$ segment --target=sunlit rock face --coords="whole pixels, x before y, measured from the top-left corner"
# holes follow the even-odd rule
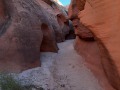
[[[60,5],[62,5],[62,3],[58,0],[52,0],[58,3]]]
[[[74,23],[76,19],[81,23],[76,26],[73,27],[77,28],[81,26],[81,24],[85,26],[86,28],[86,29],[82,29],[85,33],[87,29],[88,30],[94,38],[97,43],[96,42],[97,47],[93,48],[94,49],[88,47],[91,47],[95,45],[88,43],[90,42],[81,41],[80,36],[84,34],[78,33],[78,36],[76,40],[76,47],[75,45],[76,50],[80,53],[85,57],[88,64],[94,59],[95,61],[93,62],[94,67],[90,68],[93,70],[97,77],[102,78],[103,76],[108,79],[108,83],[112,86],[117,90],[120,90],[120,54],[120,48],[119,50],[120,42],[120,26],[119,28],[120,20],[119,22],[120,14],[120,5],[119,7],[120,1],[118,0],[117,0],[114,2],[111,0],[72,0],[69,10],[69,17]],[[97,55],[99,55],[99,58],[93,59],[86,58],[86,56],[91,55],[92,53],[93,57],[97,54],[95,52],[93,55],[93,51],[98,49],[99,51]],[[99,81],[104,82],[105,84],[105,79]],[[105,89],[107,90],[111,90],[111,86],[110,88],[108,85],[109,89]],[[97,65],[98,61],[100,61],[99,65]],[[80,32],[81,29],[76,29]],[[101,76],[103,72],[103,74],[105,75]],[[90,52],[89,50],[90,48],[91,50]],[[84,49],[82,48],[83,46],[84,48]],[[84,52],[82,51],[83,49],[84,51]],[[96,73],[100,72],[99,73],[99,74]],[[89,44],[84,44],[87,43]],[[83,44],[84,46],[81,45]],[[88,36],[87,34],[86,36]],[[86,53],[85,51],[86,49]],[[99,66],[100,64],[100,68]],[[96,67],[96,71],[95,69]],[[98,71],[97,69],[98,67]],[[90,34],[89,35],[90,37]],[[82,39],[83,41],[83,38]],[[88,50],[88,53],[87,51]]]
[[[63,42],[65,39],[65,34],[66,36],[69,32],[69,27],[67,23],[68,21],[66,11],[59,5],[52,1],[48,0],[0,0],[0,71],[9,72],[18,72],[35,67],[40,66],[40,52],[57,52],[58,50],[57,42]]]

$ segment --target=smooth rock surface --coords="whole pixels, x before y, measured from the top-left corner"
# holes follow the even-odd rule
[[[58,50],[57,42],[62,42],[65,40],[65,36],[69,33],[69,25],[65,23],[68,22],[67,16],[65,8],[64,8],[55,2],[51,0],[48,1],[50,2],[44,2],[48,0],[0,0],[0,73],[1,71],[8,72],[19,72],[28,69],[40,66],[41,64],[39,60],[40,56],[40,52],[57,52]],[[62,16],[63,17],[58,17],[58,15]],[[62,23],[62,27],[60,24],[58,23]],[[50,3],[52,4],[47,4]]]
[[[100,58],[97,59],[96,57],[95,55],[96,61],[94,63],[98,63],[98,62],[99,59],[101,63],[100,63],[103,68],[104,72],[105,75],[112,87],[116,89],[116,90],[120,90],[120,54],[120,48],[119,50],[120,42],[120,21],[119,22],[120,14],[120,5],[119,7],[120,1],[118,0],[117,0],[114,2],[111,0],[72,0],[69,10],[69,17],[73,22],[75,19],[79,19],[79,22],[82,24],[92,32],[94,38],[97,43],[97,47],[96,50],[99,49],[99,53],[98,54]],[[74,48],[79,48],[79,50],[76,49],[79,52],[83,52],[81,48],[81,46],[85,48],[87,50],[87,48],[89,51],[89,44],[88,46],[86,45],[86,47],[82,46],[83,43],[83,45],[87,43],[86,42],[82,42],[81,44],[76,45],[76,47]],[[90,58],[85,61],[90,62],[91,62]],[[85,56],[84,56],[86,59],[87,52],[86,50]],[[81,42],[81,40],[80,39],[76,39],[79,40],[76,42]],[[95,64],[95,69],[99,67]],[[90,50],[93,51],[96,49],[94,48]],[[97,73],[93,71],[95,74]],[[90,45],[91,47],[92,45],[92,44]],[[91,54],[91,52],[88,53]],[[101,77],[102,76],[98,77],[101,78]],[[83,28],[82,30],[84,30]],[[108,90],[107,88],[106,90]]]

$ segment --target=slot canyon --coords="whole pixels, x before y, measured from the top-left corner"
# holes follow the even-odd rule
[[[3,73],[11,75],[17,81],[26,89],[19,89],[20,90],[120,90],[120,60],[119,62],[120,56],[120,48],[119,50],[120,42],[120,29],[119,31],[120,25],[120,20],[119,22],[120,14],[120,0],[111,1],[113,0],[69,0],[71,2],[65,7],[61,1],[62,0],[0,0],[0,90],[13,90],[13,89],[3,89],[1,82],[1,74]],[[64,0],[65,3],[67,0]],[[14,89],[14,90],[18,90],[18,89]]]

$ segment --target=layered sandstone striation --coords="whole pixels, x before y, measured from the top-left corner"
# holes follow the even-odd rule
[[[77,35],[75,49],[85,58],[88,65],[95,74],[99,79],[101,83],[105,88],[105,90],[120,90],[120,54],[120,48],[119,50],[120,42],[120,30],[119,23],[120,25],[119,17],[120,19],[120,14],[119,9],[120,11],[120,5],[119,7],[120,1],[118,0],[117,0],[114,2],[111,0],[72,0],[69,9],[69,17],[73,22],[74,27]],[[92,42],[87,42],[90,41],[93,40]],[[85,40],[87,39],[88,41]]]
[[[40,60],[39,62],[40,56],[40,52],[57,52],[58,50],[57,42],[61,42],[65,40],[65,37],[68,33],[69,35],[69,22],[67,16],[66,10],[61,6],[55,2],[51,0],[0,0],[0,71],[18,72],[19,71],[32,68],[38,66],[40,66]]]

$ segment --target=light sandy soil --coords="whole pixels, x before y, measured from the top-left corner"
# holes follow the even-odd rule
[[[73,47],[74,40],[68,40],[68,41],[61,43],[58,44],[59,48],[60,49],[58,53],[53,53],[49,52],[45,53],[41,53],[42,67],[40,67],[25,71],[19,74],[19,78],[24,85],[35,85],[37,87],[42,87],[46,90],[103,90],[99,83],[95,77],[89,69],[85,66],[84,61],[81,56],[77,54]]]

